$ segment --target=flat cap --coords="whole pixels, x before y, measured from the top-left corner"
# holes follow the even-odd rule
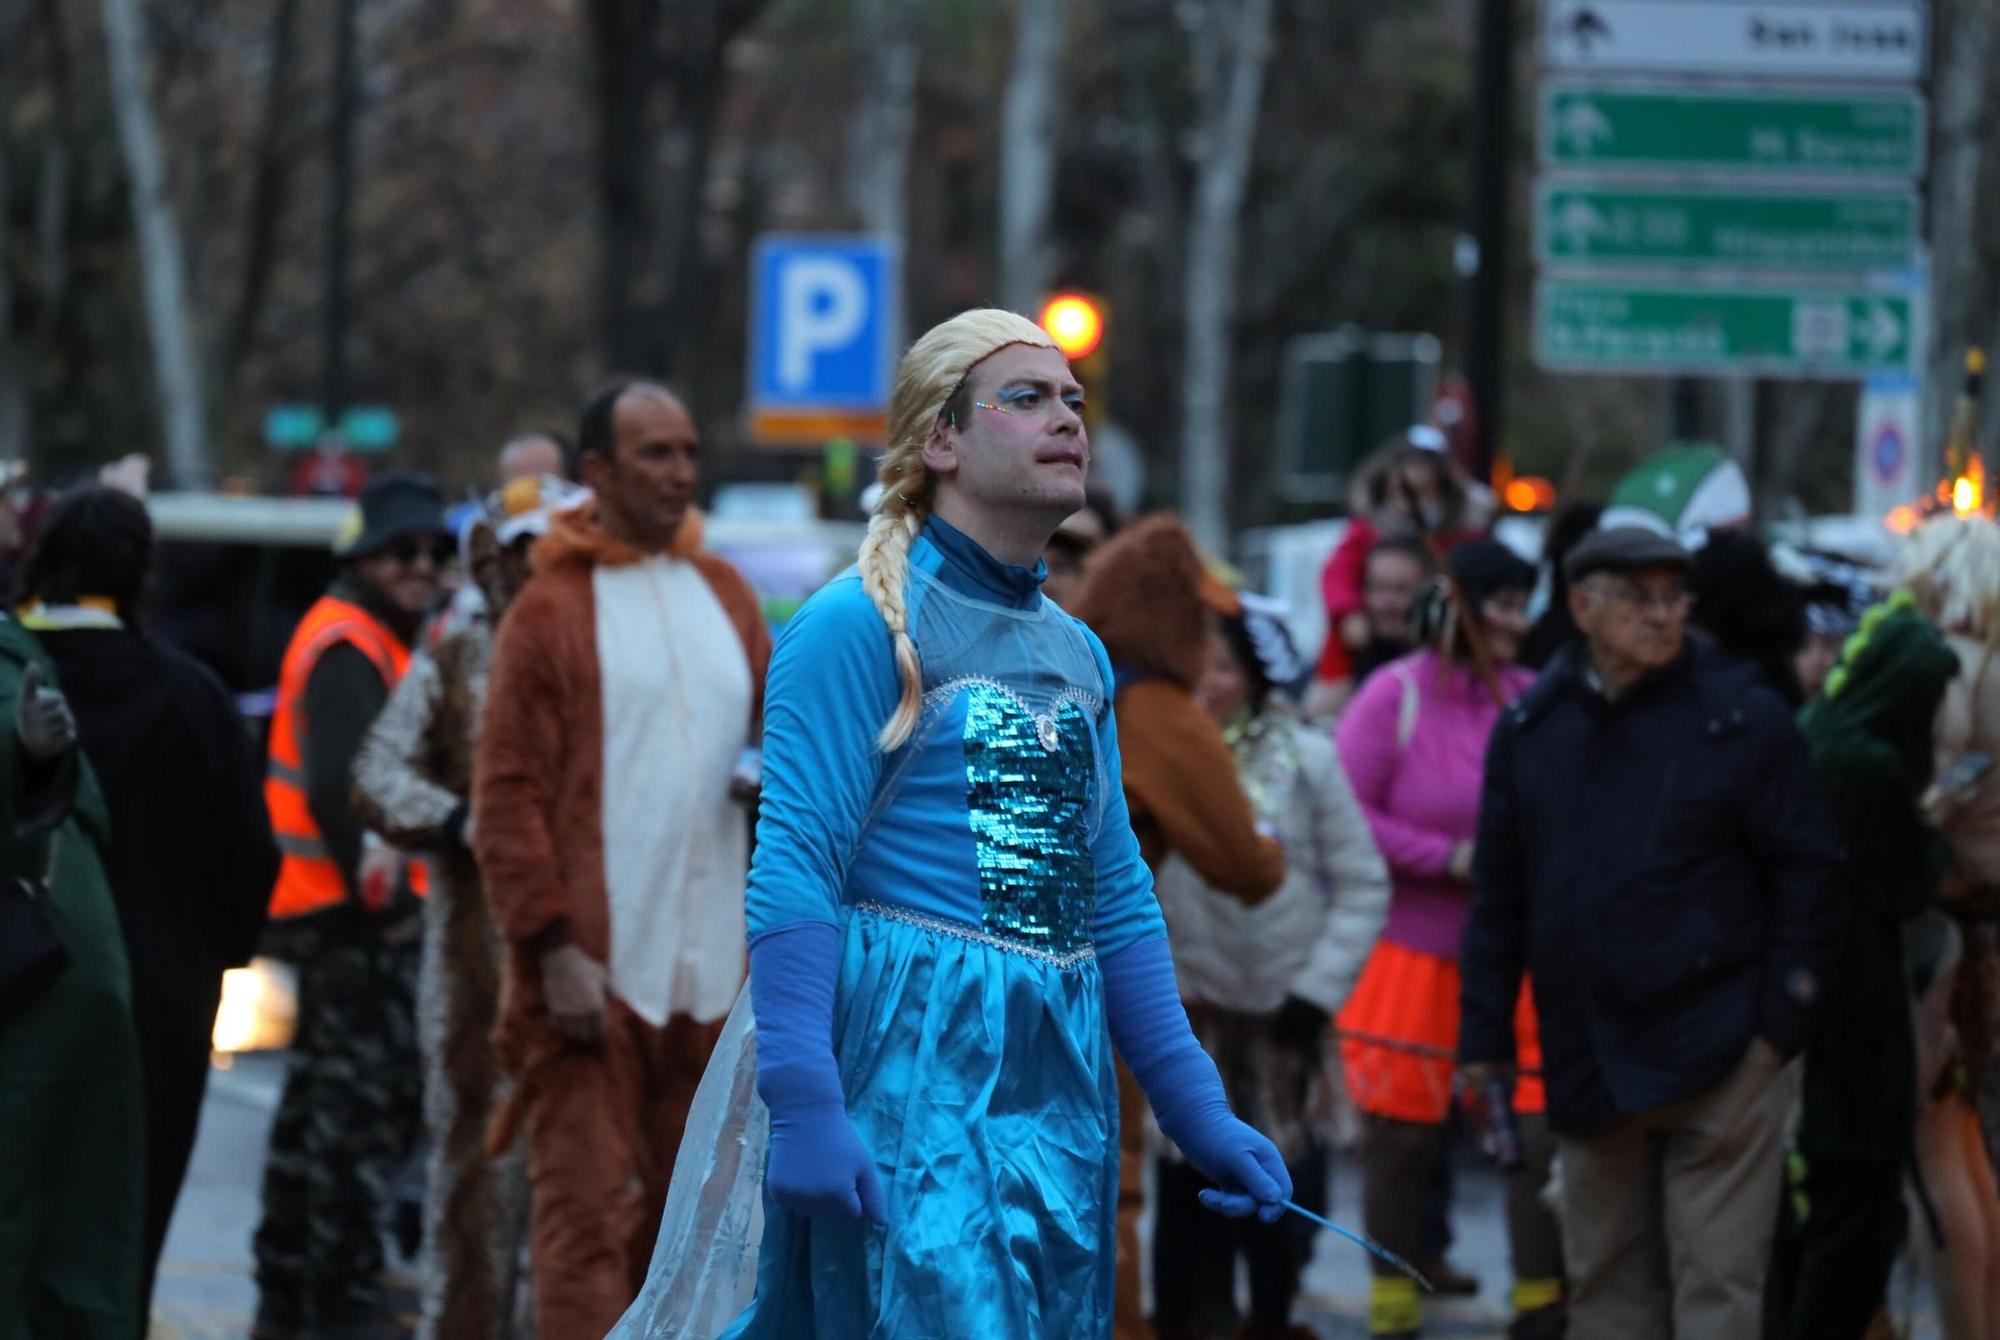
[[[1691,556],[1679,542],[1670,536],[1644,526],[1620,526],[1591,532],[1570,551],[1564,562],[1565,577],[1573,584],[1598,571],[1631,571],[1656,567],[1670,567],[1685,570],[1691,565]]]

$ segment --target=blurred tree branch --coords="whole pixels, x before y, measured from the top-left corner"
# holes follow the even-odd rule
[[[255,180],[245,224],[246,254],[238,296],[219,358],[218,380],[222,400],[231,398],[245,354],[255,334],[267,294],[289,176],[290,155],[286,143],[286,127],[292,116],[292,77],[296,61],[298,0],[276,0],[270,24],[269,53],[257,142]]]

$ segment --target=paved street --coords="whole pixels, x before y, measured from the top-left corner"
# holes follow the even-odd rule
[[[256,1302],[250,1277],[249,1238],[256,1219],[258,1175],[281,1076],[281,1062],[273,1055],[238,1057],[231,1068],[212,1075],[191,1172],[170,1231],[155,1304],[152,1340],[242,1340]],[[1479,1275],[1485,1286],[1479,1298],[1437,1304],[1427,1335],[1457,1340],[1502,1335],[1508,1274],[1496,1183],[1484,1171],[1470,1166],[1460,1182],[1455,1262]],[[1306,1283],[1310,1319],[1328,1339],[1365,1335],[1366,1268],[1361,1251],[1325,1234]],[[1343,1163],[1336,1175],[1336,1218],[1353,1223],[1358,1217],[1358,1169]]]
[[[256,1217],[258,1175],[282,1071],[278,1057],[264,1055],[241,1058],[212,1075],[193,1166],[169,1235],[155,1304],[152,1340],[243,1340],[256,1300],[250,1277],[249,1239]],[[1509,1278],[1498,1181],[1474,1159],[1464,1160],[1459,1178],[1453,1261],[1482,1279],[1478,1298],[1434,1302],[1428,1310],[1425,1335],[1433,1340],[1496,1340],[1504,1334]],[[1361,1251],[1325,1233],[1306,1282],[1306,1318],[1325,1340],[1365,1337],[1367,1270]],[[1351,1224],[1358,1222],[1358,1167],[1344,1160],[1335,1171],[1334,1217]],[[1936,1327],[1925,1306],[1912,1340],[1936,1340]],[[396,1281],[406,1295],[412,1281],[405,1272]]]

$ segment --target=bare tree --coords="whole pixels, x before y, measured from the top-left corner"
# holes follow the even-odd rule
[[[26,360],[13,332],[13,287],[4,247],[0,247],[0,464],[18,461],[26,454],[30,412],[30,399]],[[0,207],[10,199],[10,138],[6,133],[14,92],[13,59],[23,46],[34,16],[30,0],[8,0],[0,5]],[[4,239],[4,218],[0,218],[0,239]]]
[[[26,453],[29,403],[25,362],[13,333],[13,310],[11,277],[4,253],[0,253],[0,463],[19,461]],[[0,128],[5,126],[12,97],[12,81],[7,61],[0,58]],[[9,137],[0,130],[0,203],[9,199]],[[0,10],[0,36],[8,39],[0,47],[12,50],[24,25],[11,14]]]
[[[1032,311],[1048,278],[1048,231],[1056,165],[1055,92],[1060,69],[1064,17],[1061,0],[1017,0],[1015,50],[1002,108],[1000,215],[1000,291],[1003,304],[1016,311]]]
[[[243,277],[220,359],[222,395],[227,399],[261,317],[275,259],[278,225],[283,212],[290,156],[286,151],[284,130],[290,109],[292,72],[295,63],[298,0],[277,0],[271,22],[270,48],[256,154],[257,165],[246,230],[248,237]]]
[[[1199,154],[1185,259],[1183,398],[1180,486],[1182,514],[1200,544],[1222,553],[1228,539],[1227,467],[1230,451],[1227,399],[1230,382],[1240,216],[1253,157],[1263,81],[1271,43],[1272,0],[1207,0],[1203,5],[1185,5],[1200,98]]]
[[[849,148],[846,195],[863,230],[894,241],[900,248],[907,234],[907,183],[919,55],[917,26],[921,11],[915,0],[857,0],[855,34],[859,80]]]
[[[40,6],[53,105],[53,133],[48,136],[37,191],[35,222],[35,287],[42,310],[32,338],[37,354],[50,343],[69,276],[67,237],[72,149],[78,137],[73,99],[74,90],[68,43],[59,0],[41,0]]]
[[[659,0],[591,0],[587,12],[595,62],[593,93],[597,111],[600,260],[599,307],[604,354],[608,364],[673,375],[702,338],[703,253],[699,226],[705,209],[707,178],[730,78],[724,57],[731,42],[759,17],[768,0],[698,0],[670,6]]]
[[[128,175],[169,467],[175,482],[184,487],[201,487],[211,481],[202,388],[197,368],[194,323],[185,283],[183,250],[168,191],[165,159],[147,85],[145,45],[138,0],[103,0],[110,94]]]
[[[1982,118],[1995,55],[1995,16],[1989,0],[1961,0],[1940,14],[1948,26],[1937,46],[1933,109],[1935,123],[1931,188],[1931,327],[1922,405],[1922,436],[1930,467],[1936,467],[1950,413],[1960,387],[1965,350],[1981,335],[1980,322],[1993,316],[1993,294],[1982,291],[1978,227],[1992,227],[1991,217],[1982,217],[1979,184],[1982,153]]]

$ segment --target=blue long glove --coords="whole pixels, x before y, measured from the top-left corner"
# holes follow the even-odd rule
[[[770,1111],[770,1141],[765,1183],[779,1204],[795,1214],[851,1222],[865,1217],[880,1227],[887,1224],[885,1201],[875,1165],[848,1116],[831,1041],[834,998],[841,951],[839,930],[823,923],[800,923],[761,935],[750,949],[750,977],[758,1054],[757,1090]]]
[[[1153,936],[1100,960],[1114,1044],[1148,1096],[1160,1127],[1198,1170],[1221,1188],[1201,1191],[1201,1203],[1232,1218],[1256,1213],[1267,1224],[1281,1218],[1293,1193],[1291,1180],[1273,1143],[1232,1114],[1217,1070],[1192,1033],[1179,994],[1167,939]]]

